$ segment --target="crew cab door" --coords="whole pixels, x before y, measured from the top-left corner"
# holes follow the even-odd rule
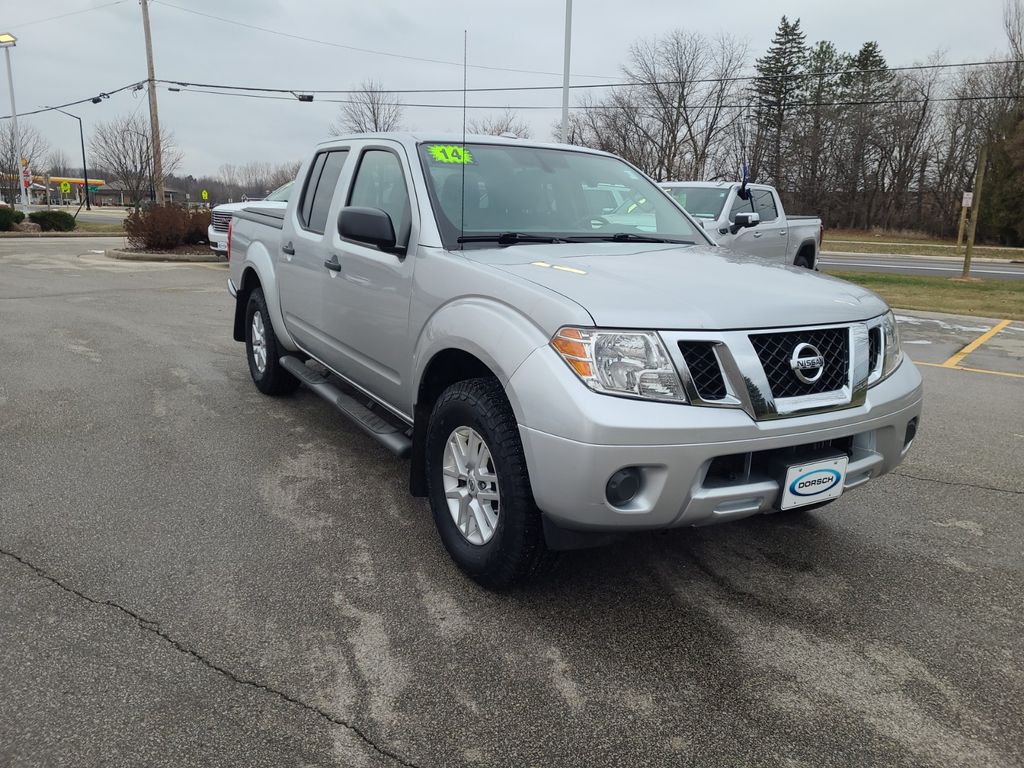
[[[760,223],[753,227],[740,229],[734,234],[728,234],[721,236],[720,244],[736,252],[760,256],[787,264],[788,228],[776,202],[774,190],[766,187],[750,187],[748,200],[743,200],[735,193],[728,219],[731,226],[738,212],[757,212],[760,217]]]
[[[320,358],[329,352],[330,346],[320,330],[323,326],[322,285],[324,269],[325,232],[329,229],[328,218],[340,177],[348,160],[349,149],[342,147],[319,151],[308,167],[303,185],[297,196],[297,204],[289,204],[276,263],[282,313],[288,331],[303,349]]]
[[[418,215],[407,157],[401,145],[383,142],[364,145],[350,161],[353,165],[352,179],[340,204],[334,207],[334,219],[330,232],[327,276],[323,283],[324,329],[332,346],[327,364],[379,398],[404,411],[412,401],[410,376],[412,343],[407,336],[415,252],[419,229]],[[345,240],[338,234],[337,219],[344,206],[379,209],[390,215],[396,237],[396,250],[385,251],[376,246]]]

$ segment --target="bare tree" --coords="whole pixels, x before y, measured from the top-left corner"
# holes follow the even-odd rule
[[[19,192],[19,181],[21,177],[21,168],[15,145],[12,121],[5,121],[0,128],[0,182],[5,200],[13,202],[17,200]],[[49,150],[48,142],[34,126],[23,122],[18,126],[22,157],[28,160],[29,168],[34,172],[42,170],[45,163],[44,159]]]
[[[70,176],[78,171],[72,166],[71,162],[63,150],[58,148],[49,153],[46,158],[45,163],[46,172],[52,176]]]
[[[513,110],[506,108],[503,113],[470,119],[467,124],[468,133],[487,135],[494,135],[511,134],[522,139],[531,138],[531,130],[529,125],[521,119]]]
[[[136,206],[154,190],[156,185],[153,176],[153,152],[148,120],[135,116],[117,118],[97,125],[89,145],[97,165],[109,169],[124,186],[126,194],[131,203]],[[173,174],[182,162],[182,155],[175,145],[173,135],[161,129],[162,166],[165,177]]]
[[[330,127],[331,135],[341,135],[349,133],[359,133],[378,132],[398,130],[401,126],[403,111],[401,99],[397,95],[384,92],[382,83],[368,79],[361,84],[357,93],[352,94],[350,100],[341,106],[339,117]]]

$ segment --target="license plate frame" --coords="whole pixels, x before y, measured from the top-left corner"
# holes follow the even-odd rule
[[[791,465],[786,468],[780,501],[780,509],[786,510],[835,499],[842,495],[850,457],[841,455],[795,465]]]

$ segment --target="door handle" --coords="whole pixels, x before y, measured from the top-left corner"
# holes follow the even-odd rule
[[[781,230],[779,234],[781,235],[779,236],[785,236],[788,234],[787,230]]]
[[[329,270],[336,272],[341,272],[341,265],[336,255],[332,255],[330,259],[324,261],[324,266]]]
[[[295,249],[290,241],[287,243],[282,245],[281,249],[284,254],[291,255],[295,255]]]
[[[754,238],[759,238],[761,237],[763,233],[761,232],[757,232],[753,233],[753,235]]]

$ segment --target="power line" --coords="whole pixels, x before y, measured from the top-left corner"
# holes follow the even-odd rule
[[[127,0],[113,0],[115,1],[101,5],[70,12],[23,23],[10,25],[12,29],[18,30],[25,27],[47,22],[61,19],[110,7],[124,3]]]
[[[1024,64],[1024,60],[1007,60],[949,63],[866,69],[849,69],[808,73],[771,75],[767,76],[751,75],[696,79],[684,81],[672,80],[637,82],[616,81],[600,83],[569,85],[570,89],[579,90],[610,88],[635,88],[657,86],[735,82],[796,78],[805,78],[809,79],[828,76],[935,70],[972,67]],[[298,92],[316,94],[360,94],[364,89],[316,89],[229,85],[171,80],[160,80],[156,82],[183,87],[214,88],[228,90],[290,94]],[[466,89],[471,93],[528,92],[535,91],[561,91],[562,85],[542,86],[481,87]],[[461,88],[419,88],[415,89],[381,89],[374,91],[383,94],[428,94],[463,93]],[[152,0],[166,4],[164,0]]]
[[[29,116],[53,111],[90,102],[97,103],[101,100],[104,100],[115,94],[131,89],[140,89],[145,86],[146,80],[128,84],[119,88],[99,93],[95,95],[53,106],[24,112],[17,113],[18,117]],[[10,119],[13,116],[9,115],[0,116],[0,120]]]
[[[1010,100],[1017,98],[1012,95],[977,95],[972,96],[908,99],[889,99],[846,101],[819,101],[789,102],[790,107],[838,107],[916,104],[973,101]],[[229,91],[221,91],[193,88],[187,88],[180,93],[197,93],[231,97],[271,100],[296,101],[294,96],[273,95],[265,93],[245,93]],[[479,110],[561,110],[560,105],[470,105],[465,108]],[[379,106],[399,106],[409,108],[440,109],[463,109],[463,104],[416,103],[395,101],[396,102],[382,102]],[[681,104],[677,108],[694,110],[709,109],[746,109],[751,105],[744,103],[703,106]],[[588,110],[637,109],[632,105],[611,105],[594,104],[575,106],[574,110]],[[327,99],[318,99],[321,103],[342,104],[362,103],[352,99]]]
[[[156,3],[187,13],[233,25],[291,39],[362,53],[427,63],[447,65],[462,67],[462,62],[416,56],[353,46],[304,36],[264,27],[180,6],[165,0],[151,0]],[[562,73],[504,67],[490,65],[470,64],[470,68],[493,71],[511,72],[522,74],[561,75]],[[599,78],[607,78],[603,75],[590,75],[574,73],[574,77]]]

